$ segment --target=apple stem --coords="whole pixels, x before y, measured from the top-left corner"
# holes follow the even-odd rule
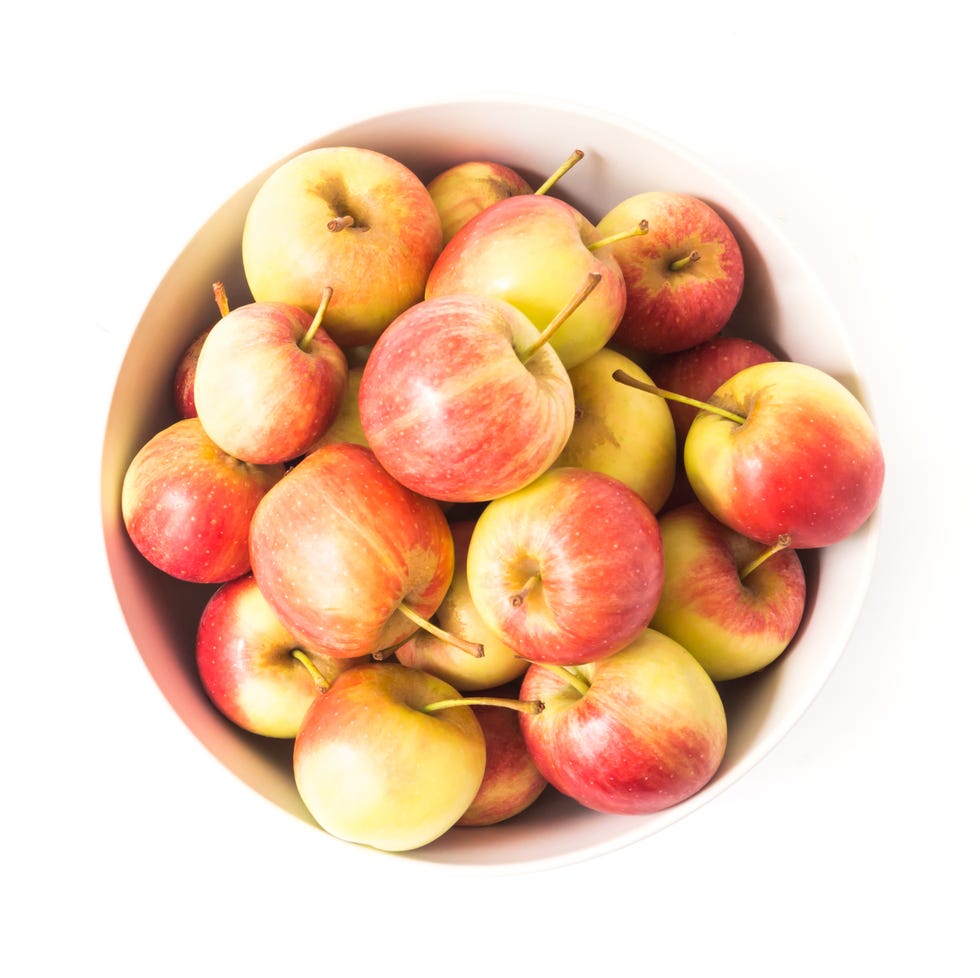
[[[548,342],[558,329],[584,301],[598,285],[602,277],[600,273],[592,272],[587,277],[585,281],[569,301],[540,333],[538,337],[520,354],[521,363],[526,363]]]
[[[321,325],[325,312],[333,293],[333,289],[328,285],[323,290],[319,306],[310,326],[304,336],[299,343],[299,348],[303,351],[307,353],[314,337]]]
[[[791,539],[790,535],[784,533],[779,536],[776,543],[763,550],[760,554],[739,570],[739,578],[743,581],[773,555],[789,547],[791,543]]]
[[[301,663],[302,663],[312,678],[319,692],[326,692],[329,688],[330,684],[309,658],[307,654],[300,649],[293,649],[290,654]]]
[[[586,246],[590,251],[594,251],[598,249],[625,239],[637,236],[641,236],[648,233],[649,226],[647,219],[641,219],[636,225],[631,228],[604,237]]]
[[[576,149],[552,175],[535,191],[535,195],[542,195],[547,193],[561,177],[584,157],[583,151]]]
[[[537,585],[541,579],[540,573],[536,573],[527,580],[520,590],[512,595],[510,601],[511,605],[516,608],[522,605],[530,593]]]
[[[464,697],[441,700],[428,704],[422,708],[423,712],[430,713],[442,709],[463,706],[485,705],[486,706],[508,708],[520,712],[531,714],[537,714],[542,712],[545,704],[539,700],[525,700],[480,696],[473,697]]]
[[[669,266],[669,270],[674,272],[682,270],[690,265],[695,263],[701,259],[701,255],[697,250],[693,250],[689,254],[675,260]]]
[[[584,697],[589,691],[590,687],[587,681],[571,669],[555,663],[539,662],[534,662],[533,664],[548,670],[558,676],[570,685]]]
[[[333,232],[338,232],[353,226],[356,220],[348,214],[330,219],[327,223],[327,229]]]
[[[739,424],[745,424],[746,418],[711,403],[691,398],[681,394],[663,390],[655,385],[640,380],[631,376],[621,369],[617,369],[613,374],[613,379],[625,385],[654,394],[658,395],[668,400],[672,400],[719,415]]]
[[[468,641],[446,631],[420,615],[404,603],[400,603],[397,608],[415,624],[443,641],[448,643],[476,658],[482,658],[484,654],[484,648],[482,644]]]
[[[230,308],[224,284],[223,282],[218,281],[212,284],[212,290],[214,298],[217,304],[222,318],[228,315]]]

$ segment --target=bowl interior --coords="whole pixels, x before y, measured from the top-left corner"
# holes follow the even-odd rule
[[[780,354],[825,369],[861,397],[856,366],[839,317],[817,280],[777,229],[725,180],[668,141],[629,123],[579,108],[547,103],[489,101],[426,106],[370,119],[334,132],[312,145],[357,145],[385,152],[411,167],[425,181],[450,164],[470,159],[495,159],[515,167],[535,186],[576,147],[586,156],[554,192],[595,220],[625,197],[649,189],[681,190],[702,197],[728,220],[744,252],[747,286],[727,331],[757,339]],[[224,281],[232,308],[251,300],[241,267],[240,235],[250,200],[279,160],[230,198],[200,229],[161,280],[133,334],[119,374],[106,425],[102,470],[102,514],[107,555],[118,598],[140,656],[175,711],[207,749],[239,778],[308,827],[314,826],[296,791],[290,768],[291,744],[258,738],[234,727],[214,710],[198,682],[193,656],[197,618],[213,589],[173,581],[154,569],[131,547],[120,517],[120,489],[125,469],[143,442],[174,419],[171,397],[172,372],[188,342],[217,318],[210,284]],[[863,600],[874,555],[877,525],[874,518],[860,532],[828,549],[804,553],[810,595],[805,620],[791,649],[761,674],[721,686],[730,724],[727,756],[713,781],[695,797],[663,813],[642,817],[618,817],[590,812],[551,791],[522,816],[494,827],[455,829],[436,842],[404,857],[457,867],[532,868],[577,860],[617,848],[662,829],[714,797],[757,763],[789,730],[818,693],[843,650]]]

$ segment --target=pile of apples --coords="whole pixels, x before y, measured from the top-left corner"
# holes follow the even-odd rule
[[[641,187],[594,224],[558,194],[583,154],[576,150],[537,190],[505,162],[463,161],[426,183],[402,163],[373,149],[334,145],[305,151],[277,167],[253,197],[242,232],[242,266],[253,301],[231,309],[221,283],[211,283],[219,312],[173,368],[175,420],[141,447],[125,472],[120,500],[125,528],[142,557],[173,579],[214,586],[197,628],[196,661],[203,689],[225,718],[255,735],[293,740],[293,771],[300,798],[323,829],[341,839],[393,852],[421,848],[455,827],[498,824],[525,812],[549,787],[600,813],[647,814],[673,806],[704,788],[722,763],[728,735],[720,684],[764,670],[790,647],[804,614],[808,584],[798,550],[831,546],[864,525],[881,493],[885,465],[873,423],[860,403],[836,378],[746,338],[722,333],[743,293],[745,269],[733,231],[707,202],[685,193]]]

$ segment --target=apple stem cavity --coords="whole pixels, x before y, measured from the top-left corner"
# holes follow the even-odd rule
[[[398,610],[419,627],[445,642],[476,658],[482,658],[484,654],[484,648],[482,644],[466,640],[443,629],[426,619],[402,602],[398,606]]]
[[[521,589],[512,595],[510,601],[511,605],[516,608],[521,606],[533,589],[537,586],[541,579],[540,572],[530,576]]]
[[[526,364],[551,338],[561,326],[584,301],[598,285],[602,277],[600,273],[592,272],[587,277],[583,284],[566,304],[540,333],[538,337],[519,355],[521,362]]]
[[[539,700],[524,700],[482,696],[464,697],[441,700],[428,704],[422,708],[423,712],[429,713],[452,707],[481,705],[485,706],[507,708],[520,712],[531,714],[540,714],[544,708],[544,703]]]
[[[541,662],[536,662],[535,664],[555,674],[575,689],[580,695],[584,696],[589,692],[590,686],[588,682],[576,672],[569,668],[555,663]]]
[[[535,195],[543,195],[549,192],[561,177],[584,157],[583,151],[576,149],[552,175],[535,191]]]
[[[228,315],[230,311],[230,307],[225,288],[224,283],[220,281],[212,283],[212,292],[222,318]]]
[[[312,678],[319,692],[326,692],[329,688],[330,684],[322,674],[316,667],[306,653],[300,649],[293,649],[290,654],[305,667]]]
[[[299,348],[304,352],[308,352],[314,337],[321,325],[325,312],[333,293],[333,289],[328,286],[323,290],[319,306],[310,326],[306,333],[299,343]]]
[[[665,399],[672,400],[715,414],[741,425],[747,420],[744,416],[739,415],[711,403],[691,398],[684,395],[664,390],[656,386],[633,377],[621,369],[617,369],[612,375],[614,380],[627,386],[661,396]]]
[[[669,270],[673,272],[680,271],[699,261],[702,257],[697,250],[693,250],[689,254],[675,260],[669,266]]]
[[[790,535],[784,533],[779,536],[776,542],[764,550],[758,555],[739,570],[739,577],[742,582],[771,557],[775,554],[789,547],[791,543],[791,539]]]
[[[590,251],[594,251],[598,249],[632,237],[641,236],[647,234],[649,229],[649,225],[647,219],[641,219],[637,224],[632,227],[616,233],[603,237],[587,246]]]

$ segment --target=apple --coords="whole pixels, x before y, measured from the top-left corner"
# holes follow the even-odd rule
[[[450,521],[454,545],[455,571],[448,590],[434,617],[439,626],[454,636],[462,637],[482,646],[483,656],[475,656],[422,628],[395,650],[396,657],[404,666],[422,669],[444,680],[462,692],[486,690],[503,685],[522,676],[527,667],[527,661],[519,656],[492,631],[480,617],[473,604],[466,576],[466,560],[475,520]]]
[[[729,320],[741,296],[744,283],[744,266],[741,250],[730,227],[715,210],[704,201],[689,194],[667,191],[645,191],[623,200],[604,215],[595,227],[604,236],[643,219],[648,223],[648,233],[612,243],[609,247],[623,274],[627,298],[624,314],[615,334],[616,343],[643,352],[668,353],[686,349],[717,335]]]
[[[517,307],[541,330],[546,328],[588,274],[599,274],[602,282],[550,341],[567,369],[573,367],[603,347],[617,329],[626,305],[625,283],[610,244],[601,244],[604,237],[577,209],[555,197],[535,194],[512,197],[494,203],[469,220],[444,247],[429,273],[425,293],[427,299],[462,293],[496,297]]]
[[[650,627],[674,639],[696,658],[715,682],[747,676],[767,666],[786,650],[798,630],[805,609],[807,588],[803,567],[795,550],[779,543],[769,548],[730,530],[695,501],[665,513],[659,519],[664,551],[665,576],[660,600]]]
[[[615,478],[589,470],[570,467],[549,470],[524,489],[489,502],[475,522],[467,557],[467,576],[474,605],[486,624],[522,656],[534,662],[576,664],[594,661],[621,650],[645,630],[657,606],[663,579],[663,554],[657,518],[637,493]]]
[[[360,385],[364,369],[363,365],[348,364],[347,381],[336,416],[325,432],[317,440],[309,450],[310,452],[325,444],[348,442],[368,447],[368,443],[361,423],[358,404]]]
[[[325,287],[333,288],[333,297],[323,320],[324,328],[341,347],[370,344],[397,315],[422,298],[428,273],[442,246],[442,229],[438,211],[424,184],[408,167],[385,154],[360,147],[333,146],[309,149],[280,164],[260,186],[246,214],[242,238],[242,258],[246,279],[254,300],[285,302],[315,314]]]
[[[349,370],[344,353],[320,325],[332,292],[326,289],[315,317],[295,306],[279,302],[254,302],[237,307],[213,325],[200,352],[194,382],[194,398],[199,419],[209,436],[229,454],[255,464],[285,463],[306,453],[333,421],[340,410]]]
[[[636,491],[654,512],[658,512],[669,497],[674,482],[677,457],[674,423],[667,402],[616,382],[612,376],[617,369],[627,370],[636,377],[647,376],[634,361],[610,347],[605,347],[569,371],[575,402],[575,418],[571,434],[553,467],[579,467],[598,471],[619,479]]]
[[[376,342],[365,365],[359,392],[360,417],[367,442],[383,466],[404,485],[431,498],[453,502],[484,501],[521,488],[548,468],[562,450],[572,430],[574,411],[573,393],[567,371],[544,335],[514,306],[490,296],[461,293],[423,300],[398,317]]]
[[[335,659],[304,650],[284,625],[261,593],[252,574],[248,574],[219,586],[203,609],[196,633],[196,662],[201,683],[210,699],[223,715],[241,728],[262,736],[284,739],[295,738],[306,713],[324,683],[330,683],[341,670],[360,660]],[[312,662],[313,670],[307,667],[306,661]]]
[[[568,667],[531,664],[522,683],[520,698],[541,701],[545,706],[539,713],[518,715],[530,756],[549,783],[587,808],[604,813],[628,815],[650,814],[672,807],[697,793],[712,779],[721,764],[727,745],[727,719],[717,687],[694,657],[671,638],[647,628],[626,648],[600,661]]]
[[[249,529],[252,515],[269,490],[284,477],[284,465],[252,465],[228,455],[208,437],[198,417],[178,420],[152,436],[138,451],[125,471],[121,492],[121,508],[124,525],[133,544],[150,563],[174,578],[195,583],[221,583],[240,576],[250,570]]]
[[[763,544],[773,544],[786,534],[795,550],[828,546],[849,536],[865,523],[877,506],[884,479],[884,454],[872,420],[858,398],[835,377],[811,365],[786,360],[748,366],[729,379],[710,397],[710,410],[701,410],[691,425],[684,447],[684,467],[696,496],[710,513],[731,529]]]
[[[173,402],[178,418],[183,419],[196,417],[197,413],[194,395],[194,384],[198,360],[205,340],[212,327],[209,326],[198,334],[185,349],[180,358],[174,373],[173,382]]]
[[[448,241],[470,218],[495,202],[513,196],[532,193],[532,188],[523,176],[507,165],[496,161],[474,160],[456,164],[440,172],[426,185],[440,215],[444,242]]]
[[[481,786],[486,764],[486,747],[482,729],[470,705],[462,704],[432,708],[441,702],[455,703],[461,696],[449,684],[418,669],[406,668],[395,662],[376,662],[354,666],[340,673],[312,704],[294,741],[293,772],[301,799],[321,828],[340,839],[386,851],[407,851],[426,845],[445,833],[465,814]]]
[[[445,514],[434,501],[416,494],[397,482],[365,447],[347,442],[322,446],[297,463],[263,499],[252,518],[249,539],[252,569],[259,588],[285,625],[307,649],[339,658],[351,658],[381,652],[399,645],[436,612],[450,584],[454,568],[453,540]]]
[[[475,797],[456,825],[463,827],[495,825],[512,818],[528,809],[544,792],[548,784],[531,757],[526,745],[520,723],[521,712],[478,703],[471,707],[482,729],[486,747],[486,763],[483,779]],[[502,695],[508,695],[509,689],[497,690]]]

